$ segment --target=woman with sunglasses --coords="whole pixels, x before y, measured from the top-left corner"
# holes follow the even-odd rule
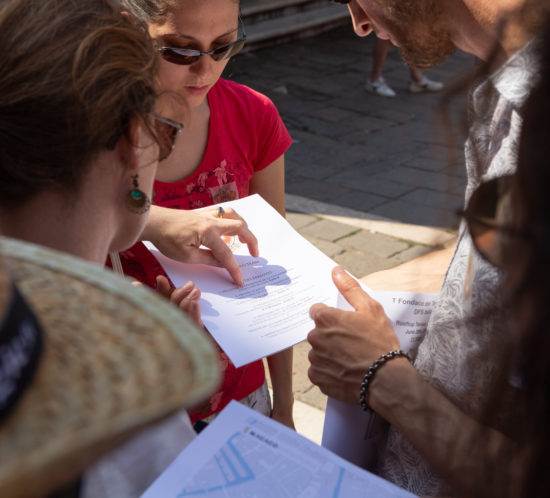
[[[180,260],[177,247],[178,231],[182,223],[180,211],[199,208],[258,193],[284,216],[284,154],[291,143],[291,139],[275,107],[268,98],[244,86],[220,77],[230,58],[242,49],[246,38],[245,30],[239,14],[239,0],[123,0],[122,4],[136,20],[146,26],[162,59],[159,74],[161,89],[179,93],[186,103],[185,131],[172,154],[157,175],[154,187],[154,209],[144,237],[152,240],[165,254]],[[292,353],[291,349],[268,358],[274,395],[272,411],[266,385],[263,363],[258,361],[237,370],[221,350],[221,361],[225,368],[224,382],[219,392],[212,396],[209,404],[191,415],[194,420],[207,420],[222,409],[232,399],[236,399],[293,428]],[[140,245],[122,255],[122,264],[126,273],[154,287],[162,270]],[[162,277],[162,289],[166,284],[166,278]]]

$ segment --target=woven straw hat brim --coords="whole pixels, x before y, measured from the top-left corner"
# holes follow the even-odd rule
[[[194,326],[177,308],[148,289],[134,286],[129,282],[97,266],[59,252],[7,238],[0,238],[0,248],[17,285],[43,326],[45,339],[44,351],[33,381],[10,416],[0,424],[0,496],[30,496],[43,495],[78,475],[97,458],[139,429],[172,413],[178,408],[190,406],[203,399],[216,388],[219,380],[219,370],[216,350],[205,333]]]

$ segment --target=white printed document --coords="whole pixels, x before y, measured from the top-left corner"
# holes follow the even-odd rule
[[[245,285],[241,288],[234,283],[225,269],[177,262],[164,256],[150,243],[146,243],[177,287],[191,280],[201,291],[201,315],[206,328],[237,367],[286,349],[304,340],[314,325],[308,314],[311,305],[319,302],[344,309],[350,308],[333,283],[331,273],[336,263],[305,239],[273,208],[258,194],[221,204],[232,207],[243,217],[258,240],[260,257],[255,258],[249,255],[246,245],[237,244],[234,254],[242,271]],[[376,292],[365,288],[370,295],[381,302],[400,335],[403,348],[415,352],[431,309],[427,306],[410,306],[403,303],[411,303],[420,297],[411,293]],[[426,304],[431,302],[433,295],[425,295]]]
[[[179,498],[197,496],[213,498],[220,497],[262,497],[355,498],[360,497],[395,498],[415,496],[392,484],[351,464],[286,427],[233,400],[220,414],[173,462],[142,496],[142,498]]]
[[[242,270],[245,284],[242,288],[234,284],[226,270],[207,266],[180,263],[165,257],[148,242],[148,246],[178,288],[191,279],[201,291],[201,315],[205,326],[232,361],[238,367],[288,348],[304,340],[314,325],[309,316],[309,309],[312,304],[320,302],[336,307],[339,294],[332,281],[331,271],[337,264],[301,236],[294,229],[280,214],[258,195],[254,195],[220,205],[234,208],[245,220],[259,242],[259,257],[255,258],[249,255],[246,245],[242,245],[234,250],[234,254]]]
[[[371,412],[365,412],[358,404],[354,405],[328,398],[326,407],[322,441],[322,445],[349,461],[363,468],[372,469],[376,467],[376,459],[380,449],[384,444],[388,426],[384,420]],[[428,321],[436,301],[438,294],[430,294],[390,291],[376,291],[368,290],[369,294],[381,304],[390,320],[399,339],[401,348],[409,353],[413,359],[416,355],[418,346],[424,336]],[[339,306],[343,309],[348,309],[352,307],[345,302]]]

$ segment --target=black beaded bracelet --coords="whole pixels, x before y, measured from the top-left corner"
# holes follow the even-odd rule
[[[390,360],[399,356],[405,356],[412,364],[412,360],[408,353],[402,350],[393,350],[383,355],[376,360],[370,367],[367,371],[361,384],[359,401],[360,399],[360,404],[364,411],[369,411],[371,410],[366,401],[366,396],[369,384],[378,368],[386,362]]]

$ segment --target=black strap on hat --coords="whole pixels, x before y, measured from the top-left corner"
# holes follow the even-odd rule
[[[25,301],[15,285],[12,285],[12,292],[11,301],[4,320],[0,325],[0,420],[4,418],[14,407],[35,373],[43,347],[43,331],[33,312]]]

